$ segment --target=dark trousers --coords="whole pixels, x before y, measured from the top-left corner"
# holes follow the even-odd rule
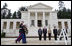
[[[42,38],[42,35],[39,35],[39,40],[43,39]]]
[[[44,34],[44,40],[46,40],[46,34]]]
[[[19,33],[20,39],[18,40],[21,41],[22,37],[20,35],[22,33]]]
[[[16,41],[20,41],[22,38],[22,43],[26,43],[26,35],[22,33],[20,33],[18,39],[17,37]]]
[[[68,33],[67,29],[66,28],[66,33]]]
[[[51,33],[48,33],[49,40],[51,40]]]
[[[56,41],[57,39],[57,34],[54,34],[54,37]]]
[[[20,41],[22,38],[22,34],[20,33],[17,39],[16,40],[16,41]]]
[[[26,43],[26,36],[27,35],[23,34],[22,39],[22,43]]]

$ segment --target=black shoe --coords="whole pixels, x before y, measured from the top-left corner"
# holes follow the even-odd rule
[[[27,43],[28,42],[24,42],[23,44]]]
[[[17,40],[14,42],[17,43]]]
[[[46,41],[45,39],[44,41]]]
[[[56,38],[55,40],[57,40]]]
[[[39,41],[41,41],[40,39]]]

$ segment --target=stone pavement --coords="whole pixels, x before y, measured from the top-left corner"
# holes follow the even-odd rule
[[[60,41],[56,40],[58,41],[53,40],[55,39],[53,38],[49,41],[48,37],[46,41],[44,41],[43,37],[41,41],[40,42],[38,38],[27,38],[27,43],[25,44],[22,43],[22,39],[20,42],[21,43],[15,43],[16,38],[1,38],[1,45],[65,45],[64,39],[63,39]],[[71,45],[71,39],[70,37],[68,41],[67,39],[67,44],[70,45]]]

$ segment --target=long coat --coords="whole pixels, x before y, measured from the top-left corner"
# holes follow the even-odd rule
[[[38,35],[42,35],[42,29],[38,29]]]
[[[53,33],[56,34],[57,34],[57,29],[53,29]]]
[[[43,29],[43,33],[46,34],[47,33],[47,29],[45,29],[47,28]]]

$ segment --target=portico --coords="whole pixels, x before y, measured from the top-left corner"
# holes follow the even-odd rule
[[[40,27],[49,26],[45,24],[45,20],[47,20],[46,24],[47,23],[48,25],[48,19],[45,17],[49,17],[49,12],[29,12],[28,15],[29,13],[28,20],[29,24],[30,23],[28,26],[29,28],[31,23],[29,22],[32,20],[34,20],[35,27],[38,27],[39,21],[41,25]]]

